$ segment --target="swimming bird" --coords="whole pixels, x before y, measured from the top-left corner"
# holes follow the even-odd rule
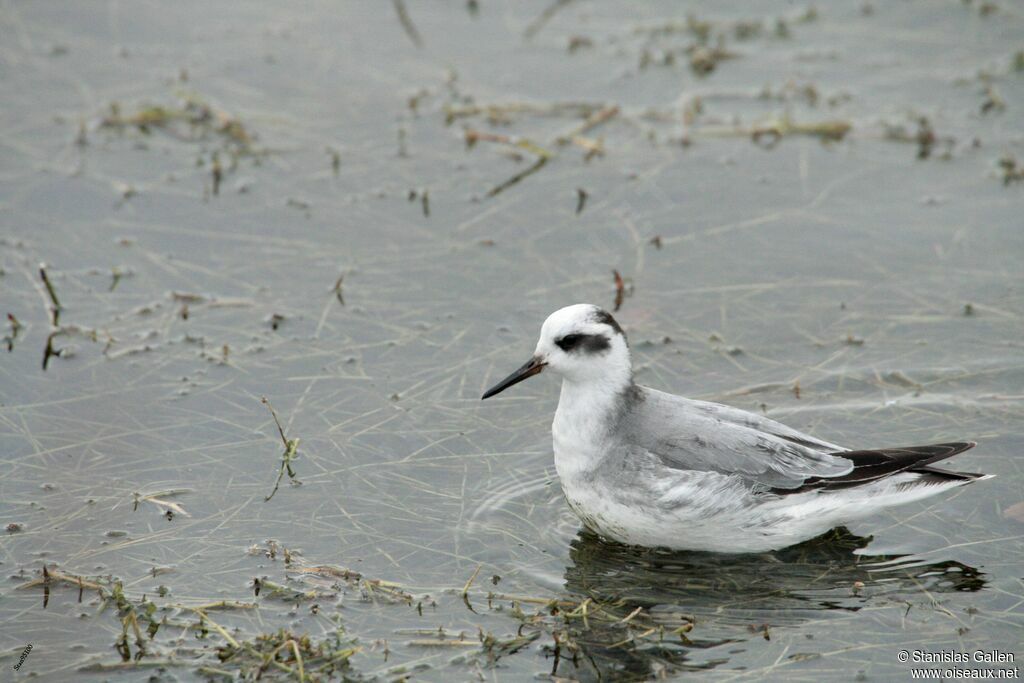
[[[622,544],[737,553],[776,550],[817,536],[834,527],[891,506],[913,502],[991,476],[935,468],[933,464],[976,446],[969,441],[894,448],[851,450],[794,429],[769,418],[726,405],[682,397],[635,384],[626,335],[610,313],[592,304],[575,304],[554,312],[545,320],[532,359],[483,394],[485,400],[546,369],[562,376],[561,393],[552,426],[555,465],[568,505],[591,531]]]

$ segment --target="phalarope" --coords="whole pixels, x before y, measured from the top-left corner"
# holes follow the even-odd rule
[[[545,321],[532,359],[483,394],[484,400],[546,369],[562,376],[561,394],[552,427],[555,465],[568,504],[588,528],[609,539],[628,544],[723,552],[758,552],[785,547],[816,536],[840,524],[991,476],[938,469],[931,465],[976,446],[969,441],[886,449],[850,450],[796,430],[762,416],[722,404],[688,399],[635,384],[626,336],[611,314],[596,306],[579,303],[554,312]]]

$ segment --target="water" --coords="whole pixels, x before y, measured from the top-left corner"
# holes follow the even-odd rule
[[[349,677],[467,679],[701,677],[711,679],[907,677],[898,650],[1020,650],[1024,545],[1020,508],[1022,385],[1021,182],[1003,183],[1003,156],[1023,157],[1024,78],[1013,68],[1024,18],[1017,6],[922,2],[886,6],[768,4],[614,6],[572,2],[538,25],[546,3],[406,5],[423,48],[416,47],[389,3],[213,6],[202,3],[5,5],[0,13],[2,100],[0,111],[0,307],[21,325],[0,365],[0,512],[4,585],[0,589],[0,664],[33,673],[45,678],[201,680],[244,659],[215,657],[226,638],[187,608],[224,600],[259,606],[206,612],[240,643],[283,628],[322,641],[340,625],[359,648],[346,669]],[[748,558],[629,550],[584,535],[562,501],[551,459],[549,425],[558,391],[542,376],[482,405],[479,393],[527,358],[546,313],[571,302],[614,302],[613,268],[625,275],[628,293],[617,316],[629,334],[641,383],[761,412],[832,441],[864,447],[974,438],[980,446],[956,460],[958,469],[996,473],[996,479],[871,518],[806,546]],[[786,116],[794,123],[849,122],[842,141],[763,132]],[[144,613],[143,596],[168,620],[140,650],[130,624],[122,663],[124,619]],[[262,396],[269,397],[300,456],[269,503],[284,448]],[[101,125],[153,106],[196,119],[146,127]],[[41,368],[51,323],[41,261],[62,304],[53,357]],[[35,585],[44,565],[101,586]],[[559,103],[583,103],[611,117],[591,130]],[[466,115],[468,106],[525,104],[535,108]],[[538,160],[537,146],[553,155],[538,171],[502,187]],[[467,148],[466,130],[508,136],[510,145],[484,138]],[[699,40],[700,21],[713,22],[703,52],[685,49]],[[213,151],[222,175],[214,195]]]

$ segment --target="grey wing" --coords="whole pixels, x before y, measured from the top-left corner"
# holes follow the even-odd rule
[[[672,468],[740,475],[751,482],[772,488],[799,488],[807,478],[843,476],[853,470],[853,462],[836,453],[845,449],[802,433],[779,423],[742,410],[717,404],[691,400],[641,387],[641,394],[626,417],[625,423],[629,447],[645,450]]]

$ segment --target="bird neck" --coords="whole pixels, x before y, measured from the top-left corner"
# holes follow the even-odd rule
[[[625,373],[609,373],[597,378],[582,380],[563,379],[560,397],[555,420],[563,433],[573,433],[577,438],[601,440],[621,410],[624,401],[633,387],[632,375],[627,366]]]

